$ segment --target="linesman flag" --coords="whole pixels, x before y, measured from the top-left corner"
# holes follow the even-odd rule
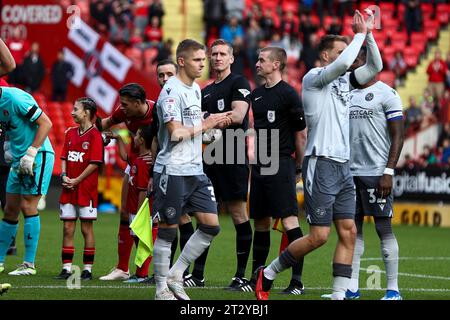
[[[139,239],[138,245],[135,258],[135,264],[140,268],[144,262],[148,257],[153,255],[152,227],[152,222],[150,214],[149,202],[147,196],[139,209],[137,214],[131,223],[130,227],[135,234]]]

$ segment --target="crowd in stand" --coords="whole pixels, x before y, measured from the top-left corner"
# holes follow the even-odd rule
[[[321,36],[326,33],[335,34],[346,34],[347,24],[346,20],[355,8],[359,8],[361,1],[320,1],[302,0],[295,2],[295,7],[283,5],[286,1],[203,0],[205,29],[204,40],[207,45],[219,37],[233,44],[235,59],[232,68],[233,73],[244,74],[258,84],[254,66],[256,62],[260,48],[270,45],[283,47],[288,55],[288,63],[295,68],[295,77],[300,80],[304,73],[318,64],[318,44]],[[121,50],[132,47],[144,50],[155,47],[158,51],[153,63],[169,58],[173,58],[173,43],[171,39],[163,40],[162,19],[165,13],[162,0],[90,0],[89,5],[90,19],[89,23]],[[440,123],[444,129],[450,121],[450,52],[445,54],[437,51],[427,70],[429,85],[418,100],[412,96],[406,104],[405,119],[406,135],[410,136],[434,123]],[[38,91],[44,78],[46,68],[39,54],[39,43],[31,43],[21,38],[18,31],[7,43],[17,63],[17,68],[9,77],[9,83],[17,85],[32,93]],[[409,36],[416,31],[420,31],[423,21],[421,3],[430,2],[435,5],[432,15],[436,15],[436,4],[444,1],[392,0],[396,8],[394,16],[399,16],[398,6],[403,2],[404,8],[398,30],[406,30]],[[63,52],[59,52],[50,74],[53,84],[52,100],[64,102],[68,83],[73,73],[72,67],[64,61]],[[414,165],[448,164],[448,140],[441,139],[435,147],[429,147],[419,159],[411,160]],[[401,50],[396,50],[395,54],[384,62],[385,69],[395,72],[397,86],[404,83],[408,67]],[[388,38],[386,46],[392,41]]]

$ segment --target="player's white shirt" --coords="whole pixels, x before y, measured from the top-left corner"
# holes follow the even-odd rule
[[[201,126],[201,93],[199,85],[194,82],[192,86],[186,85],[175,76],[169,79],[162,89],[157,102],[157,111],[159,122],[158,141],[161,149],[156,158],[154,169],[155,172],[162,173],[165,166],[165,173],[171,175],[184,176],[199,175],[203,174],[202,153],[202,144],[201,135],[181,141],[171,141],[166,124],[171,121],[177,121],[186,127]]]
[[[350,165],[352,175],[357,176],[382,176],[387,163],[391,141],[388,129],[387,121],[391,121],[403,119],[402,102],[397,92],[386,84],[380,81],[371,86],[363,89],[356,89],[351,92],[350,97],[350,125],[351,159]]]
[[[323,84],[322,74],[327,67],[318,67],[310,70],[304,77],[302,83],[302,99],[308,132],[305,156],[311,155],[328,157],[341,162],[349,161],[350,157],[349,132],[349,116],[348,99],[351,88],[350,81],[350,73],[348,72],[327,84]]]

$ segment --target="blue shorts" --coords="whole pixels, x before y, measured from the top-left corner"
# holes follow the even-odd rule
[[[8,178],[6,192],[11,194],[34,195],[46,195],[49,187],[52,175],[55,157],[53,152],[43,151],[38,153],[35,159],[33,171],[34,171],[34,176],[24,175],[18,173],[19,162],[12,164]]]

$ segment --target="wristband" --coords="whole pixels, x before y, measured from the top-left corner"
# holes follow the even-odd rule
[[[61,179],[66,176],[68,175],[64,172],[63,171],[60,175],[60,177]]]
[[[393,176],[394,174],[394,169],[386,167],[384,170],[383,174],[389,175]]]

